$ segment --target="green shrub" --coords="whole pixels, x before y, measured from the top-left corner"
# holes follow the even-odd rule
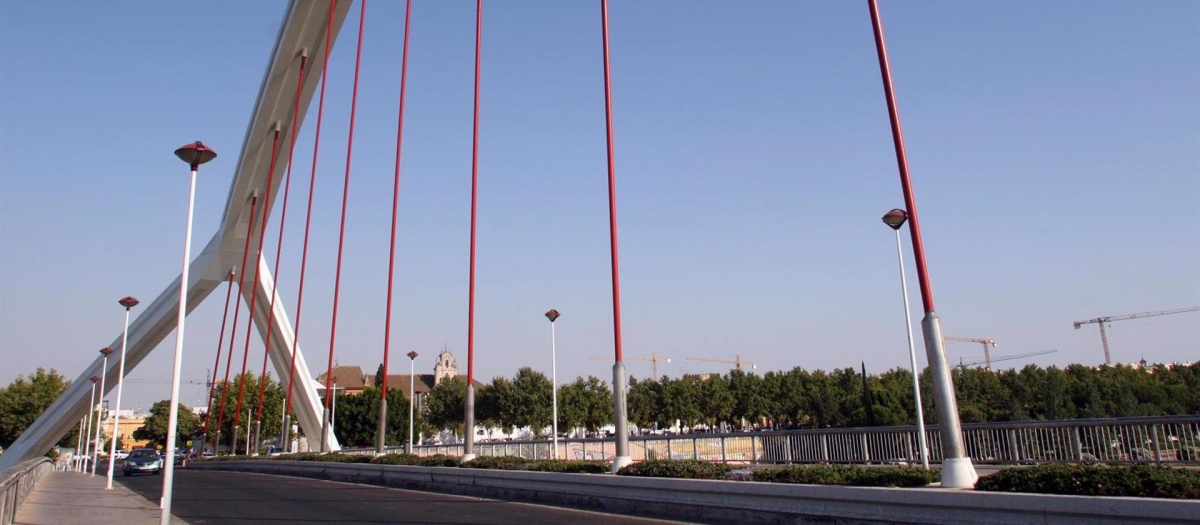
[[[580,460],[543,460],[530,463],[527,467],[527,470],[547,472],[601,474],[609,472],[610,467],[608,462],[595,460],[590,461]]]
[[[843,465],[796,465],[764,468],[753,472],[750,477],[750,481],[799,484],[837,485],[883,487],[921,487],[940,480],[940,472],[936,470],[927,470],[911,467],[862,467]]]
[[[976,490],[1003,492],[1017,492],[1096,496],[1118,496],[1184,499],[1200,499],[1200,471],[1157,466],[1139,465],[1105,466],[1101,465],[1042,465],[1030,467],[1006,469],[981,478],[976,484]]]
[[[532,460],[518,457],[500,456],[482,456],[460,466],[466,468],[473,468],[507,470],[518,470],[565,473],[607,473],[610,465],[604,461],[545,460]]]
[[[370,463],[375,464],[401,465],[418,466],[437,466],[456,467],[459,463],[459,458],[442,455],[437,455],[424,457],[410,454],[385,454],[371,459]]]
[[[532,461],[524,458],[509,456],[479,456],[469,462],[461,464],[460,467],[471,468],[488,469],[511,470],[525,470],[525,466]]]
[[[635,463],[621,468],[616,474],[626,476],[679,478],[688,479],[723,479],[733,468],[725,464],[694,460],[654,460]]]
[[[202,461],[218,461],[241,460],[246,460],[255,459],[254,457],[246,455],[220,455],[206,458],[202,458]]]
[[[370,463],[375,456],[369,455],[349,455],[337,453],[300,453],[298,454],[286,454],[278,456],[272,459],[282,460],[303,461],[314,461],[344,463]]]

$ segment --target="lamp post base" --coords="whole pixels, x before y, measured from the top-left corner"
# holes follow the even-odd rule
[[[620,469],[633,463],[632,457],[628,456],[616,456],[613,461],[611,473],[616,474]]]
[[[461,463],[465,463],[469,462],[473,460],[477,457],[476,454],[472,453],[465,453],[461,458]]]
[[[253,441],[254,446],[251,452],[250,450],[252,456],[258,456],[261,449],[261,443],[260,439],[261,433],[261,420],[255,420],[255,429]]]
[[[970,458],[950,458],[943,461],[941,467],[941,486],[944,488],[973,488],[978,478],[978,476]]]

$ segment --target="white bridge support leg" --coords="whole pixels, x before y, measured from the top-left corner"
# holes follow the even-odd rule
[[[230,269],[241,260],[252,194],[263,194],[270,169],[272,139],[276,124],[282,122],[285,129],[301,125],[325,68],[323,54],[314,51],[324,48],[331,7],[327,1],[292,0],[287,8],[273,47],[237,162],[232,169],[233,179],[220,226],[212,239],[190,265],[186,313],[190,312],[227,279]],[[118,359],[109,360],[108,370],[101,370],[103,360],[98,355],[54,403],[0,456],[0,472],[22,461],[46,454],[87,412],[91,375],[103,375],[109,391],[117,385]],[[154,301],[141,308],[130,326],[125,370],[127,375],[175,329],[180,285],[178,276]],[[320,404],[302,354],[297,360],[297,382],[293,400],[293,408],[307,437],[320,435]],[[281,303],[277,300],[271,356],[280,377],[286,378],[290,363],[290,348],[293,333]],[[261,279],[254,317],[262,335],[266,322],[271,278]],[[294,113],[297,71],[304,50],[310,51],[298,113]],[[335,41],[352,2],[338,2],[333,6],[332,37]],[[184,348],[184,360],[207,363],[212,349]],[[286,160],[278,157],[275,168],[277,173],[286,167]],[[118,326],[119,310],[113,305],[113,327]],[[286,151],[290,145],[290,138],[279,143],[279,150]],[[119,334],[108,346],[119,348]],[[213,167],[206,172],[211,175],[223,169]],[[265,210],[263,220],[268,219],[270,210]],[[278,194],[280,184],[270,189]],[[337,443],[331,443],[330,449],[337,449]]]
[[[301,348],[297,346],[295,381],[293,385],[293,408],[302,433],[314,444],[321,433],[321,414],[323,403],[316,390],[317,384],[309,370]],[[274,303],[274,316],[269,327],[271,332],[269,356],[277,377],[286,388],[291,365],[291,351],[295,333],[283,305],[284,301],[276,292]],[[271,296],[274,281],[266,257],[260,256],[258,264],[259,280],[258,296],[255,300],[254,323],[265,342],[270,314]],[[329,433],[329,441],[326,445],[326,450],[337,451],[340,447],[333,433]],[[246,290],[243,299],[248,301],[250,290]]]
[[[66,434],[79,418],[87,413],[91,375],[104,374],[106,387],[110,390],[116,387],[119,359],[109,359],[108,370],[101,370],[103,360],[98,356],[71,384],[66,390],[0,457],[0,472],[23,460],[42,455]],[[147,306],[130,326],[125,370],[127,375],[167,336],[176,328],[180,284],[178,276],[166,289]],[[206,278],[205,272],[212,264],[219,239],[215,236],[202,253],[190,264],[187,309],[189,313],[207,297],[222,281]],[[109,347],[120,348],[121,338],[119,333]],[[113,318],[115,327],[119,311],[114,305]]]

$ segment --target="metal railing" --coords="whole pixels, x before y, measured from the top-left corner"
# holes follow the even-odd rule
[[[963,424],[963,433],[967,452],[974,462],[984,464],[1055,463],[1121,463],[1200,464],[1200,415],[1151,417],[1088,419]],[[887,427],[808,429],[749,432],[630,436],[630,453],[635,461],[654,459],[692,459],[738,463],[803,463],[920,464],[916,426]],[[551,440],[476,442],[477,456],[513,456],[534,459],[551,459],[555,456]],[[611,460],[615,453],[615,441],[611,438],[559,439],[557,458]],[[463,454],[463,444],[417,445],[413,452],[421,456]],[[928,425],[925,429],[931,462],[941,462],[941,441],[938,425]],[[402,452],[404,447],[390,447],[387,452]],[[344,452],[372,454],[373,449]]]
[[[13,523],[18,507],[32,491],[36,482],[44,475],[55,467],[48,457],[38,457],[18,464],[0,474],[0,525],[9,525]]]

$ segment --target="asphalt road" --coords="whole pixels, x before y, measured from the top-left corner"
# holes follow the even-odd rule
[[[435,523],[508,524],[568,523],[575,525],[610,523],[666,523],[661,521],[555,507],[398,489],[279,476],[245,473],[176,469],[172,515],[193,524],[266,523],[328,524],[333,523]],[[160,501],[162,477],[153,475],[119,476],[114,479],[152,502]]]

